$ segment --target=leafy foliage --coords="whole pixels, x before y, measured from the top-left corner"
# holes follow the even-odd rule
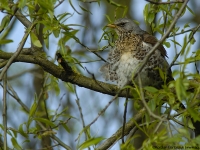
[[[113,47],[116,36],[113,30],[106,28],[104,22],[97,26],[97,23],[100,18],[94,18],[97,20],[91,21],[90,17],[95,15],[98,10],[98,17],[101,9],[105,7],[106,11],[102,16],[108,22],[112,23],[115,19],[130,15],[128,11],[132,9],[131,2],[119,2],[112,0],[101,1],[97,0],[64,1],[46,0],[31,1],[29,0],[21,0],[15,3],[7,0],[0,1],[0,10],[3,15],[0,25],[0,68],[2,68],[1,75],[4,68],[10,68],[7,72],[10,76],[5,80],[10,83],[4,88],[5,84],[1,84],[2,90],[7,88],[7,95],[11,95],[7,98],[8,113],[5,120],[8,126],[6,130],[4,122],[0,123],[1,137],[3,137],[3,131],[7,136],[8,142],[7,146],[12,149],[29,149],[35,144],[34,150],[40,147],[46,149],[56,147],[55,149],[62,147],[66,149],[107,149],[120,140],[123,132],[121,128],[114,134],[112,128],[117,121],[117,129],[122,125],[122,111],[124,104],[119,97],[117,103],[110,105],[116,98],[110,100],[107,105],[101,103],[109,98],[101,95],[96,95],[97,91],[115,89],[109,93],[117,93],[118,89],[113,85],[103,83],[99,84],[99,73],[92,73],[97,71],[99,61],[104,61],[103,56],[106,51]],[[160,90],[153,87],[127,86],[123,89],[130,89],[129,110],[129,119],[124,130],[125,136],[132,130],[132,134],[126,136],[126,143],[119,142],[121,149],[155,149],[155,147],[186,146],[197,146],[200,141],[198,134],[194,137],[190,137],[193,129],[195,133],[200,132],[197,128],[200,121],[199,112],[199,82],[200,80],[198,66],[198,62],[200,59],[199,48],[196,48],[197,35],[199,30],[200,25],[193,27],[189,20],[179,23],[173,27],[163,43],[164,46],[174,52],[174,56],[171,63],[175,80],[164,84]],[[143,6],[143,18],[151,34],[161,36],[165,35],[176,15],[183,5],[183,3],[161,4],[148,3]],[[22,63],[9,67],[5,67],[10,59],[9,44],[13,44],[17,40],[13,35],[13,30],[17,30],[16,25],[16,20],[22,25],[26,33],[30,34],[30,39],[24,38],[20,41],[19,45],[11,48],[16,55],[17,48],[21,50],[12,62],[26,62],[39,65],[34,65],[34,69],[28,68]],[[58,70],[59,75],[54,76],[53,70],[55,62],[54,57],[56,51],[60,53],[73,73],[64,68],[62,63]],[[197,18],[197,14],[191,6],[187,5],[179,18],[189,15]],[[139,147],[137,145],[137,139],[142,135],[136,132],[139,130],[142,132],[145,138]],[[26,71],[12,79],[11,75],[22,70]],[[48,62],[53,65],[44,65],[39,61],[34,60],[40,60]],[[166,79],[165,74],[159,70],[160,75],[165,82]],[[141,110],[147,105],[146,111],[142,115]],[[91,90],[86,90],[75,85],[84,86]],[[23,42],[31,46],[28,48],[22,44]],[[27,71],[30,75],[29,77],[23,76]],[[193,65],[193,70],[187,68],[189,65]],[[99,90],[93,89],[95,85],[99,86]],[[102,31],[101,35],[99,35],[98,27]],[[84,76],[89,76],[89,80],[85,80]],[[30,61],[26,61],[26,57],[31,58]],[[58,11],[57,7],[62,10],[64,7],[64,11]],[[140,120],[135,119],[141,114]],[[4,144],[6,137],[2,138]],[[12,116],[17,116],[14,121]],[[25,33],[20,31],[21,36]],[[29,86],[28,80],[32,82]],[[185,108],[179,107],[183,104]],[[136,111],[133,116],[133,109]],[[65,79],[66,82],[60,82]],[[182,36],[180,41],[179,35]],[[94,6],[96,3],[98,7]]]

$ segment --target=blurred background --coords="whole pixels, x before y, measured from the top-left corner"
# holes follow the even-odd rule
[[[60,118],[64,121],[71,118],[67,123],[67,125],[70,130],[68,133],[61,125],[59,128],[56,135],[65,143],[75,149],[78,142],[82,143],[85,137],[82,133],[80,140],[75,141],[78,137],[83,128],[78,107],[76,101],[79,98],[80,103],[86,126],[97,116],[99,111],[103,109],[112,98],[112,96],[96,92],[80,87],[69,84],[62,81],[51,78],[46,81],[45,82],[43,77],[45,73],[36,65],[25,63],[16,63],[11,65],[7,73],[9,82],[18,95],[21,100],[30,108],[34,101],[35,97],[39,96],[44,84],[51,83],[45,93],[46,99],[45,103],[48,110],[49,115],[53,116],[65,109],[65,115]],[[105,40],[99,41],[104,32],[103,29],[108,22],[107,15],[113,21],[117,18],[121,18],[124,12],[124,8],[118,8],[117,12],[115,7],[107,2],[109,1],[101,1],[99,5],[97,2],[85,3],[77,0],[73,0],[72,3],[76,10],[76,12],[69,3],[69,1],[65,1],[55,9],[55,16],[65,12],[71,13],[71,17],[66,20],[65,24],[72,24],[71,28],[80,30],[76,35],[84,45],[93,50],[99,51],[98,53],[106,60],[109,48],[103,51],[100,50],[109,43]],[[97,137],[101,136],[108,139],[118,128],[122,126],[124,106],[125,98],[119,98],[107,109],[103,116],[101,116],[91,127],[90,132],[92,136]],[[79,71],[86,76],[92,77],[91,72],[95,77],[98,80],[104,81],[99,71],[100,66],[105,62],[100,61],[93,53],[89,52],[82,46],[72,39],[65,44],[70,48],[72,56],[81,62],[82,67],[78,67]],[[143,0],[127,0],[125,1],[115,0],[115,2],[127,7],[127,12],[125,16],[139,22],[142,29],[151,32],[150,27],[144,23],[143,10],[147,2]],[[20,125],[28,120],[28,115],[22,110],[20,105],[10,96],[8,94],[8,127],[12,129],[18,129]],[[5,45],[0,45],[0,49],[1,49],[7,52],[15,52],[25,32],[25,28],[17,19],[13,19],[11,23],[11,30],[7,36],[8,40],[12,38],[13,42]],[[189,23],[188,29],[192,28],[200,24],[200,1],[196,0],[191,0],[188,4],[195,14],[194,16],[187,10],[186,14],[178,20],[177,26],[181,28],[187,23]],[[59,50],[58,42],[59,38],[55,38],[54,36],[50,36],[49,49],[45,49],[48,59],[56,63],[55,54],[57,50]],[[18,143],[25,149],[37,149],[41,147],[41,141],[30,135],[30,142],[26,143],[23,143],[24,137],[17,135]],[[165,47],[169,58],[166,60],[171,63],[176,53],[174,49],[173,43],[169,40],[173,38],[169,38],[166,40],[172,44],[170,48]],[[200,35],[198,32],[195,36],[196,43],[193,46],[187,57],[192,56],[192,51],[196,51],[200,46]],[[128,120],[134,115],[132,102],[130,103],[128,108],[127,119]],[[187,65],[187,72],[196,72],[194,64]],[[176,36],[176,40],[182,45],[185,34]],[[28,39],[24,47],[26,48],[30,47],[30,39]],[[113,149],[118,150],[121,141],[112,148]],[[0,12],[0,22],[6,14]],[[177,65],[172,67],[172,70],[178,70],[180,66]],[[162,36],[157,33],[153,33],[159,40]],[[59,90],[54,87],[52,81],[58,81],[54,84],[59,87]],[[3,91],[0,87],[0,100],[3,96]],[[80,5],[91,12],[84,11],[79,7]],[[12,148],[12,143],[9,140],[8,144]],[[21,13],[26,14],[26,8]],[[0,134],[3,135],[3,130],[0,129]],[[77,97],[74,93],[74,89],[76,89]],[[180,58],[179,61],[184,61],[184,58]],[[73,26],[73,24],[77,24],[82,26]],[[0,115],[0,119],[2,122],[2,115]],[[180,46],[175,49],[180,50]],[[2,111],[2,102],[0,108]],[[57,149],[63,149],[61,146]],[[34,127],[34,123],[30,125]],[[8,139],[12,138],[8,135]],[[163,14],[158,14],[158,17]]]

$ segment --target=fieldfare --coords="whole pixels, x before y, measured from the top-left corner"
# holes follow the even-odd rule
[[[103,75],[106,80],[116,81],[119,88],[121,88],[128,84],[132,84],[132,80],[133,81],[138,85],[138,76],[133,80],[133,75],[136,71],[138,69],[138,65],[142,62],[146,55],[152,48],[156,44],[157,40],[154,36],[150,35],[148,32],[144,31],[135,23],[131,20],[126,18],[122,18],[115,21],[114,24],[108,24],[107,27],[114,28],[119,38],[115,41],[114,46],[109,53],[107,61],[100,69]],[[167,62],[165,58],[167,55],[165,48],[161,44],[157,49],[151,56],[146,64],[139,74],[142,82],[142,86],[153,86],[157,88],[160,88],[164,82],[159,73],[159,69],[168,77],[167,81],[172,80],[171,71]]]

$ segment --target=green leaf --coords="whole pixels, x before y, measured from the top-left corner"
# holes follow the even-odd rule
[[[1,10],[5,9],[6,10],[9,12],[10,12],[10,8],[9,1],[7,0],[1,0],[0,3]]]
[[[13,40],[9,39],[0,39],[0,43],[1,45],[13,42]]]
[[[7,27],[10,21],[10,17],[11,16],[7,15],[2,19],[0,27],[0,31],[1,31],[6,27]]]
[[[148,15],[147,22],[150,24],[153,22],[155,17],[155,13],[149,13]]]
[[[190,137],[190,133],[188,129],[182,128],[178,128],[178,132],[185,136],[186,137]]]
[[[178,78],[175,82],[175,87],[178,99],[181,101],[185,96],[186,98],[186,89],[183,83],[183,79],[182,78]]]
[[[92,14],[89,10],[79,5],[79,6],[83,11],[88,12],[91,14]]]
[[[23,8],[26,4],[27,0],[22,0],[18,1],[19,3],[18,4],[18,8]]]
[[[47,49],[49,49],[49,37],[48,35],[45,39],[44,37],[44,42]]]
[[[62,125],[67,132],[70,133],[70,130],[67,125],[63,123]]]
[[[112,22],[109,16],[107,15],[105,15],[107,19],[110,23]]]
[[[159,68],[158,67],[159,73],[159,74],[162,80],[165,81],[166,80],[166,76],[164,72]]]
[[[52,11],[53,13],[53,2],[52,4],[51,0],[44,0],[46,1],[43,0],[39,0],[37,1],[41,8],[45,10]]]
[[[30,34],[31,40],[34,45],[38,47],[42,47],[42,46],[39,40],[38,41],[38,37],[34,34],[36,33],[30,32]]]
[[[71,14],[66,12],[66,13],[59,14],[57,17],[58,19],[58,21],[60,21],[64,18],[69,15],[71,15]]]
[[[159,90],[154,87],[148,86],[146,86],[143,88],[149,92],[154,93],[159,92],[157,91]]]
[[[149,10],[149,4],[146,4],[143,11],[143,14],[145,22],[147,23],[147,19]]]
[[[18,143],[17,142],[15,138],[13,137],[12,136],[11,141],[15,149],[19,150],[23,150],[22,149]]]
[[[156,103],[154,99],[152,99],[148,101],[148,105],[151,111],[154,111],[156,107]]]
[[[35,103],[33,103],[29,112],[29,118],[33,116],[34,115],[37,108],[36,96],[34,102]]]
[[[27,138],[28,138],[28,135],[24,132],[23,127],[24,123],[20,125],[18,130],[21,135]]]
[[[74,10],[75,11],[80,15],[81,15],[81,13],[77,11],[75,7],[73,5],[71,0],[67,0],[69,1],[69,3]]]
[[[60,29],[56,29],[52,31],[54,32],[53,33],[56,38],[58,38],[60,34]]]
[[[52,126],[50,127],[55,127],[55,124],[47,119],[43,118],[34,118],[34,120],[45,123],[47,125]]]
[[[190,44],[194,44],[196,41],[194,37],[193,37],[190,42]]]
[[[199,112],[196,110],[192,108],[188,108],[187,110],[191,117],[193,118],[194,122],[199,121],[200,121],[200,119]]]
[[[184,28],[190,27],[189,23],[186,23],[184,26]]]
[[[186,7],[190,12],[192,14],[195,16],[196,16],[194,12],[193,13],[192,9],[189,8],[191,7],[186,6]]]
[[[195,127],[194,127],[191,119],[189,118],[187,118],[188,127],[192,128],[190,129],[195,129]]]
[[[103,137],[98,137],[96,138],[92,138],[86,141],[79,146],[79,149],[81,150],[85,148],[90,147],[90,146],[98,144],[98,143],[104,139]]]
[[[170,46],[170,42],[164,42],[163,44],[168,48],[170,48],[171,44]]]
[[[176,41],[175,40],[171,40],[174,44],[179,45],[181,47],[183,46]]]

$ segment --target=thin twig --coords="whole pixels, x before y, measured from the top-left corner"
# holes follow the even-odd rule
[[[23,48],[26,41],[29,35],[29,34],[34,26],[36,25],[34,24],[30,27],[31,28],[27,30],[27,31],[23,37],[21,41],[19,46],[16,51],[13,55],[8,61],[6,65],[4,67],[0,75],[0,81],[1,81],[3,76],[10,66],[14,60],[16,58],[17,58]]]
[[[76,101],[79,111],[82,123],[83,129],[85,128],[85,123],[82,111],[82,109],[80,104],[80,100],[77,93],[76,86],[74,85],[75,94],[77,99],[76,100]],[[87,130],[84,130],[85,136],[85,140],[87,140]]]
[[[126,120],[127,109],[128,103],[128,99],[129,89],[125,89],[127,90],[127,93],[125,101],[125,102],[124,114],[123,119],[124,117],[123,122],[122,137],[122,143],[124,144],[125,143],[124,139],[124,135]]]
[[[186,46],[188,45],[193,38],[194,35],[200,27],[200,24],[192,30],[192,33],[190,37],[185,45],[179,53],[178,52],[169,66],[170,69],[172,65],[173,65],[180,55],[182,51],[184,51]]]
[[[71,148],[59,139],[59,138],[52,134],[51,136],[50,134],[51,138],[52,138],[60,144],[60,145],[68,150],[71,150]],[[28,114],[30,111],[28,107],[17,97],[19,96],[15,97],[14,97],[16,101],[17,99],[17,101],[24,109]],[[44,130],[47,131],[45,130],[50,130],[48,129],[41,123],[42,122],[36,121],[39,126]],[[13,89],[12,93],[14,91]],[[9,94],[11,95],[10,92]],[[14,93],[16,93],[15,91]]]
[[[168,37],[171,37],[183,34],[189,32],[193,32],[198,30],[200,23],[199,25],[195,27],[181,32],[174,34],[169,35]]]
[[[4,133],[4,150],[7,150],[7,73],[4,74],[3,87],[3,113],[2,111],[3,115],[3,119]]]
[[[85,0],[81,2],[88,3],[99,2],[99,0]]]
[[[122,131],[122,127],[120,128],[110,137],[103,142],[100,146],[95,149],[100,150],[110,149],[117,141],[121,139]],[[145,108],[142,108],[133,118],[126,123],[124,135],[130,134],[129,133],[135,126],[136,128],[136,123],[140,123],[142,118],[143,117],[145,112],[146,112]]]
[[[179,3],[183,3],[185,1],[183,0],[179,0],[166,2],[156,2],[152,0],[146,0],[147,2],[151,2],[150,3],[159,5],[160,4],[168,4]]]
[[[109,102],[104,108],[105,109],[103,109],[99,112],[97,117],[89,124],[85,127],[88,128],[97,121],[99,117],[103,114],[113,101],[117,99],[118,98],[118,94],[120,93],[117,93]]]
[[[140,89],[141,100],[143,104],[149,115],[156,119],[161,120],[159,121],[164,121],[164,119],[157,115],[152,112],[148,106],[145,100],[143,91],[142,87],[142,83],[140,75],[138,75],[139,83],[139,91]]]
[[[64,1],[65,0],[58,0],[58,4],[54,6],[54,9],[61,5]]]

